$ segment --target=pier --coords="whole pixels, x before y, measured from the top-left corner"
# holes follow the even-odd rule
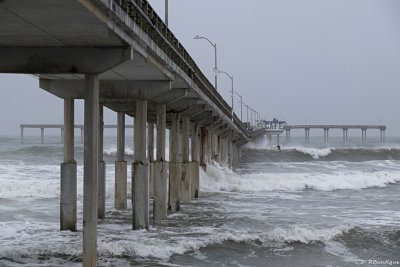
[[[20,137],[21,143],[24,143],[24,130],[27,128],[40,129],[41,131],[41,144],[44,144],[44,137],[45,129],[60,129],[61,135],[61,143],[65,142],[64,141],[64,125],[60,124],[20,124]],[[84,139],[84,125],[74,125],[74,129],[80,129],[80,135],[81,137],[80,142],[83,143]],[[109,128],[113,128],[117,129],[119,125],[104,125],[104,129]],[[125,129],[133,129],[133,125],[127,125],[126,124]]]
[[[97,266],[97,223],[108,216],[105,208],[106,182],[107,177],[103,155],[103,132],[106,127],[117,127],[117,155],[115,165],[115,208],[121,210],[132,207],[132,230],[149,229],[149,197],[153,196],[153,217],[155,222],[165,219],[168,213],[179,211],[182,203],[190,203],[192,199],[200,197],[199,167],[206,170],[211,158],[231,167],[239,161],[243,145],[265,134],[262,130],[249,130],[233,111],[233,99],[231,107],[220,95],[198,67],[190,55],[146,0],[122,1],[100,0],[69,0],[37,1],[23,0],[19,1],[0,1],[0,73],[34,74],[37,78],[40,88],[64,100],[64,125],[21,125],[21,139],[23,143],[24,128],[41,128],[41,142],[44,143],[44,131],[48,128],[61,128],[64,147],[64,158],[60,168],[61,183],[60,210],[60,230],[77,231],[77,164],[74,158],[74,128],[80,128],[84,146],[83,201],[83,266]],[[132,165],[132,189],[127,188],[127,163],[124,157],[126,116],[134,117],[134,161]],[[84,99],[84,124],[76,126],[74,122],[75,99]],[[118,114],[117,125],[104,126],[103,113],[104,106]],[[170,158],[165,157],[166,129],[170,131]],[[132,199],[127,201],[127,189],[132,191]],[[152,154],[155,143],[156,155]]]
[[[361,140],[366,141],[367,136],[366,134],[368,129],[378,129],[380,132],[380,141],[383,142],[385,141],[385,137],[386,125],[285,125],[282,130],[286,131],[286,142],[290,142],[291,130],[298,129],[303,129],[305,132],[305,142],[308,143],[310,139],[310,129],[322,129],[324,134],[324,142],[329,142],[329,129],[341,129],[343,133],[343,142],[348,141],[348,129],[361,129]]]

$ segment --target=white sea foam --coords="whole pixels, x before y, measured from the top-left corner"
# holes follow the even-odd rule
[[[373,187],[384,187],[391,183],[395,183],[400,181],[400,172],[388,172],[384,171],[368,172],[357,171],[349,172],[339,172],[330,174],[322,173],[276,173],[238,174],[220,167],[216,164],[212,165],[207,166],[207,172],[201,171],[201,190],[214,192],[217,191],[298,191],[306,189],[310,189],[326,191],[331,191],[341,189],[361,189]]]
[[[284,148],[284,150],[291,149],[292,149],[296,150],[305,154],[311,155],[314,159],[318,159],[324,157],[325,157],[332,153],[332,149],[330,148],[324,148],[320,149],[316,148],[298,147],[294,147],[292,148]]]

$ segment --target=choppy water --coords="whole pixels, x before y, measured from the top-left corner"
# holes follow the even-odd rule
[[[371,142],[363,144],[356,141],[343,144],[338,140],[327,145],[320,143],[302,144],[300,138],[298,143],[283,144],[281,152],[276,151],[270,144],[250,145],[243,155],[242,161],[233,172],[215,164],[208,166],[207,173],[201,172],[201,197],[189,205],[184,205],[181,212],[171,215],[159,225],[153,225],[149,231],[131,231],[131,208],[123,212],[113,209],[115,138],[107,137],[105,143],[105,159],[107,163],[107,206],[106,219],[98,223],[98,265],[103,266],[318,266],[376,266],[373,261],[400,261],[400,139],[388,139],[387,143]],[[34,144],[38,138],[26,138],[26,144],[21,145],[17,137],[0,137],[0,266],[81,266],[82,208],[82,146],[77,143],[76,156],[78,163],[78,232],[59,231],[59,164],[62,160],[63,152],[58,137],[48,138],[46,145]],[[132,163],[132,150],[128,150],[128,162]],[[128,138],[127,147],[133,147]]]

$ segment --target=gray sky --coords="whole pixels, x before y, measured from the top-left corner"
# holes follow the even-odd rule
[[[204,40],[193,40],[194,35],[203,35],[218,44],[218,67],[234,76],[236,91],[243,95],[243,100],[267,118],[278,117],[286,120],[291,124],[315,123],[334,124],[375,124],[382,123],[388,125],[388,135],[400,135],[400,89],[400,20],[398,16],[400,9],[400,1],[395,0],[212,0],[170,0],[169,26],[213,84],[212,70],[214,63],[213,48]],[[0,134],[18,134],[20,123],[61,123],[63,116],[62,100],[38,88],[38,81],[27,75],[0,75],[2,96],[0,100]],[[230,80],[220,74],[218,90],[230,104]],[[149,0],[159,16],[164,17],[164,0]],[[76,104],[76,123],[83,123],[82,100]],[[115,123],[116,115],[112,112],[106,112],[105,123]],[[235,97],[236,112],[240,117],[239,99]]]

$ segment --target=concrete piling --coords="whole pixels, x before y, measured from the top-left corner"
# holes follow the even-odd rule
[[[106,167],[105,163],[103,159],[103,153],[104,131],[104,124],[103,111],[104,109],[102,104],[100,104],[99,107],[99,123],[98,128],[99,126],[98,137],[98,192],[98,219],[104,219],[105,217],[105,205],[106,185]]]
[[[97,193],[98,171],[98,138],[99,104],[99,84],[98,75],[93,74],[85,75],[85,97],[84,126],[85,130],[84,139],[84,179],[83,222],[83,267],[96,266],[97,254],[97,203],[98,197]]]
[[[204,169],[202,170],[206,171],[206,161],[207,163],[206,155],[207,151],[206,146],[206,131],[204,127],[201,127],[200,130],[200,166]]]
[[[173,212],[180,210],[180,199],[181,169],[182,164],[180,161],[180,136],[179,131],[180,133],[180,118],[179,113],[172,113],[172,128],[170,134],[172,134],[170,141],[170,146],[172,149],[171,161],[169,165],[169,201],[168,208]]]
[[[44,128],[41,128],[41,144],[44,144]]]
[[[153,216],[154,221],[157,222],[166,218],[167,217],[168,197],[167,187],[168,179],[168,162],[165,161],[165,150],[166,128],[166,104],[158,104],[157,107],[157,125],[156,156],[156,160],[153,164],[154,186]]]
[[[153,169],[154,155],[154,124],[152,123],[148,123],[148,152],[149,172],[149,197],[152,198],[154,197],[154,178]]]
[[[200,157],[200,149],[199,144],[198,127],[197,125],[193,125],[192,129],[191,144],[191,156],[192,160],[191,165],[191,198],[198,198],[199,196],[199,179]]]
[[[115,208],[121,210],[127,208],[127,163],[125,160],[125,114],[122,112],[118,112],[117,125],[117,160],[115,163]]]
[[[74,159],[74,99],[64,99],[64,127],[65,131],[64,140],[64,161],[61,165],[61,180],[60,209],[60,230],[67,230],[76,231],[77,215],[77,167],[76,162]]]
[[[180,199],[181,201],[186,203],[190,203],[192,197],[191,196],[191,165],[189,161],[189,126],[190,122],[188,117],[184,117],[183,120],[182,135],[181,133],[182,143],[182,159],[181,178]]]
[[[132,186],[133,220],[133,229],[149,229],[149,164],[146,157],[146,132],[147,110],[147,100],[136,100],[136,112],[134,132],[134,141],[135,161],[132,167],[133,172],[132,177]]]

